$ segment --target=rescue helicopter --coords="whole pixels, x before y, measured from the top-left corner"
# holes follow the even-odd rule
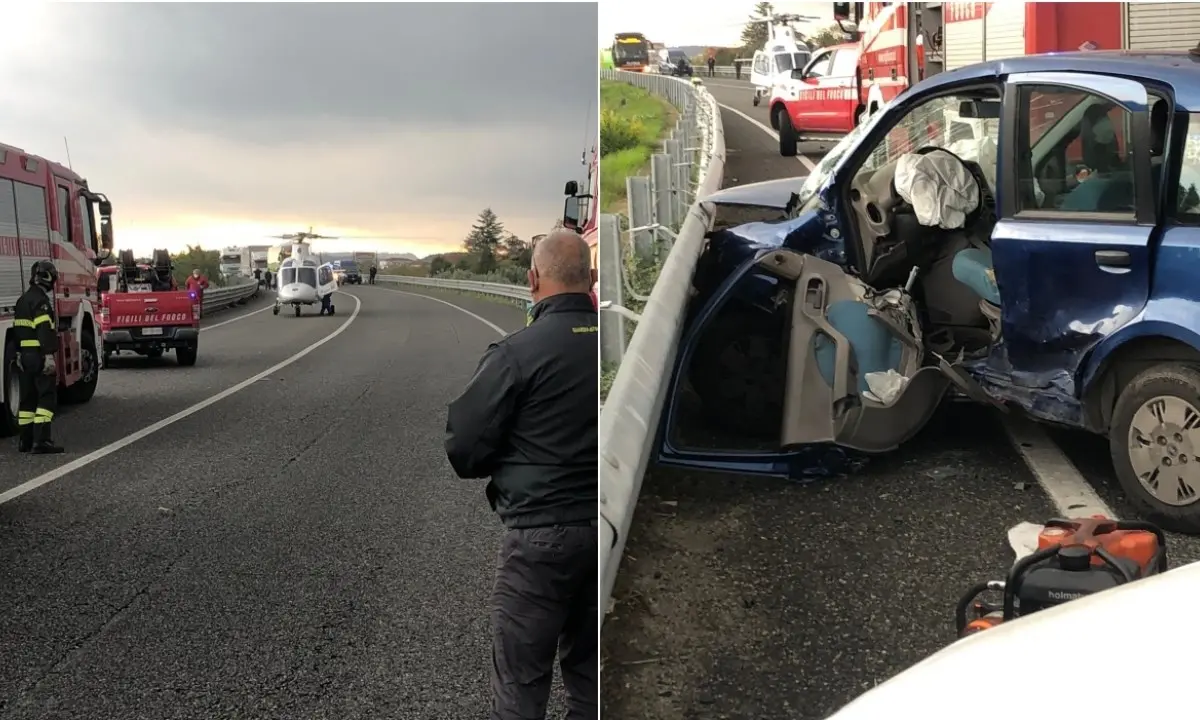
[[[751,19],[750,23],[762,22],[767,24],[768,36],[763,47],[755,51],[752,59],[750,80],[754,88],[753,105],[758,106],[763,98],[769,97],[774,87],[782,82],[791,81],[793,70],[801,70],[807,66],[812,52],[802,33],[792,27],[793,23],[815,21],[815,17],[792,14],[775,14]]]
[[[273,309],[273,314],[278,315],[284,305],[292,305],[296,317],[301,316],[302,306],[322,305],[322,315],[327,310],[331,316],[336,310],[330,298],[338,288],[332,263],[321,263],[319,257],[313,254],[309,241],[316,239],[339,239],[332,236],[324,236],[313,232],[311,226],[307,232],[303,231],[269,237],[291,241],[291,250],[279,264],[276,300]]]

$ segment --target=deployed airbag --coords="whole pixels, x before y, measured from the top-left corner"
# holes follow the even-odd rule
[[[924,226],[939,227],[949,230],[963,228],[967,215],[978,207],[980,202],[980,189],[975,178],[964,164],[950,153],[937,150],[922,155],[909,152],[898,159],[894,180],[897,193],[912,206],[919,223]]]

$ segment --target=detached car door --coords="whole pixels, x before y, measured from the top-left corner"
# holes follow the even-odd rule
[[[1151,169],[1147,87],[1134,80],[1093,73],[1022,73],[1008,78],[1005,90],[1002,169],[999,221],[991,234],[991,261],[1000,301],[1003,338],[1016,382],[1050,384],[1052,375],[1074,378],[1089,349],[1139,314],[1149,295],[1157,205]]]

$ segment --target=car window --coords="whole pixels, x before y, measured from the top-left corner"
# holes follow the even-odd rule
[[[1189,117],[1187,135],[1182,158],[1176,205],[1176,218],[1182,222],[1200,225],[1200,114],[1192,113]]]
[[[999,136],[999,120],[991,118],[983,119],[962,116],[961,112],[963,102],[975,99],[964,95],[952,95],[934,98],[912,109],[900,119],[873,149],[859,172],[877,170],[894,162],[902,155],[930,146],[946,149],[965,160],[978,163],[994,192],[996,188],[995,178],[996,152]]]
[[[840,50],[835,52],[833,56],[832,65],[829,75],[832,77],[849,77],[855,74],[857,67],[857,53],[847,50]]]
[[[1132,114],[1107,97],[1074,89],[1048,86],[1021,87],[1018,98],[1017,153],[1017,210],[1049,210],[1083,213],[1115,213],[1133,217],[1135,206],[1130,138]]]
[[[806,74],[811,77],[824,77],[828,75],[832,58],[832,53],[828,53],[819,56],[807,70]]]

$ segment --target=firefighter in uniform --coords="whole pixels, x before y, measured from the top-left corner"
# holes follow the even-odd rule
[[[53,295],[58,276],[55,266],[51,261],[37,261],[32,268],[29,288],[17,301],[15,307],[14,330],[18,344],[19,393],[18,422],[20,428],[19,451],[37,454],[52,454],[64,452],[64,448],[53,443],[51,433],[52,422],[57,405],[57,370],[55,356],[58,346],[58,334]]]

